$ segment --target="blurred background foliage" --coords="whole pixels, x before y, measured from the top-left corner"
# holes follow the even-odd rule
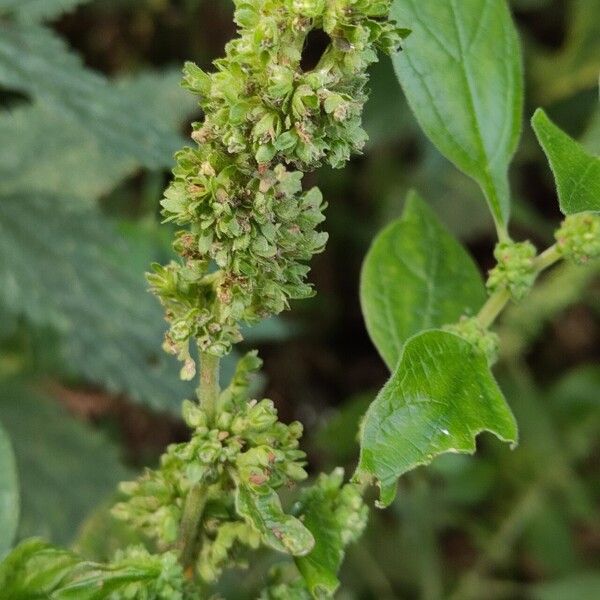
[[[171,230],[159,223],[158,206],[175,150],[186,143],[191,121],[200,117],[193,98],[178,87],[180,64],[190,59],[207,68],[234,33],[230,0],[0,0],[0,423],[0,447],[12,445],[15,460],[1,463],[1,483],[18,474],[21,498],[17,538],[39,534],[57,543],[72,544],[91,558],[103,559],[133,535],[106,515],[117,481],[156,461],[165,445],[186,435],[177,410],[190,388],[178,380],[178,365],[159,350],[164,327],[160,306],[145,290],[143,274],[152,260],[169,260]],[[343,574],[342,599],[532,598],[543,600],[587,600],[600,597],[600,365],[600,270],[597,264],[579,268],[562,265],[546,276],[527,303],[509,308],[500,325],[504,356],[496,371],[521,427],[521,445],[513,452],[484,435],[476,457],[446,456],[404,478],[392,509],[373,513],[365,540],[350,550]],[[258,346],[266,362],[262,386],[286,420],[299,419],[306,425],[305,443],[313,473],[340,464],[352,470],[357,457],[357,420],[386,378],[386,369],[367,338],[358,303],[359,266],[376,231],[400,213],[408,189],[417,188],[453,232],[467,245],[484,271],[491,267],[494,229],[477,187],[442,158],[419,130],[406,105],[388,59],[372,70],[372,98],[364,117],[370,140],[365,152],[343,171],[324,170],[308,177],[328,198],[329,249],[315,261],[312,278],[319,292],[315,299],[295,305],[292,313],[247,331],[245,347]],[[527,116],[541,104],[564,129],[600,153],[598,78],[600,67],[600,0],[512,0],[523,41],[527,71]],[[514,200],[513,234],[545,248],[560,217],[547,163],[527,125],[512,173]],[[263,582],[269,560],[259,558],[250,571],[225,579],[222,592],[228,598],[250,598]]]

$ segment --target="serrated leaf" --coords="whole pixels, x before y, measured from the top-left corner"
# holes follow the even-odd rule
[[[38,539],[32,539],[24,542],[12,552],[0,566],[0,589],[10,600],[109,600],[119,598],[142,598],[146,600],[161,600],[182,598],[183,572],[177,564],[175,555],[150,555],[141,548],[134,548],[108,565],[84,561],[71,552],[54,546]]]
[[[99,140],[107,150],[118,156],[136,159],[141,164],[150,168],[169,166],[172,161],[171,156],[180,147],[180,139],[165,122],[146,108],[145,103],[133,100],[125,94],[117,92],[105,78],[83,67],[78,57],[70,52],[65,43],[50,30],[40,26],[0,21],[0,84],[7,88],[17,90],[30,95],[50,109],[78,122]]]
[[[0,419],[13,440],[21,490],[21,520],[19,528],[19,538],[38,534],[58,543],[69,543],[85,517],[104,497],[113,492],[118,482],[130,475],[121,465],[116,447],[103,435],[71,417],[54,402],[41,394],[37,394],[22,385],[14,383],[0,386]]]
[[[521,52],[517,34],[505,0],[500,0],[395,0],[391,14],[398,22],[410,27],[412,33],[403,45],[403,50],[394,57],[396,72],[412,109],[425,132],[442,153],[459,168],[479,183],[500,230],[505,231],[510,211],[510,197],[507,170],[520,138],[523,100],[523,82]]]
[[[114,152],[88,126],[39,102],[29,106],[22,106],[0,115],[0,138],[4,141],[6,149],[0,161],[0,191],[4,194],[27,191],[38,191],[76,197],[89,204],[95,202],[97,198],[111,191],[122,179],[134,173],[141,165],[135,158]],[[157,73],[149,73],[110,85],[111,92],[136,104],[143,104],[147,113],[171,128],[172,133],[176,132],[182,120],[193,108],[195,101],[191,95],[184,92],[178,84],[181,76],[175,70]],[[171,159],[168,151],[164,157],[165,163]],[[185,144],[182,137],[179,143]]]
[[[236,496],[236,510],[262,537],[264,543],[276,550],[295,556],[303,556],[310,552],[314,546],[315,541],[311,533],[296,517],[284,513],[278,495],[271,489],[258,492],[243,484],[239,484],[237,489]]]
[[[18,527],[19,519],[19,487],[14,454],[10,440],[5,430],[0,425],[0,558],[10,549]]]
[[[587,152],[579,143],[574,140],[553,123],[542,109],[538,109],[533,116],[532,123],[536,135],[548,159],[555,178],[561,211],[567,215],[588,211],[600,211],[600,156],[595,156]]]
[[[76,8],[79,5],[88,3],[92,0],[0,0],[0,14],[7,14],[21,21],[28,22],[34,22],[53,19]]]
[[[59,333],[61,351],[68,372],[101,385],[110,392],[125,393],[138,402],[158,410],[178,410],[181,400],[192,390],[178,379],[176,360],[164,354],[160,348],[165,328],[162,311],[157,301],[147,292],[143,273],[129,268],[128,257],[130,249],[108,220],[94,209],[78,209],[77,202],[50,195],[10,195],[0,200],[0,277],[4,283],[0,290],[0,306],[10,313],[22,315],[33,325],[50,327]]]
[[[462,316],[476,313],[486,300],[487,295],[482,278],[473,260],[459,243],[447,231],[424,201],[414,193],[409,196],[402,218],[392,223],[377,236],[364,262],[361,278],[360,291],[362,309],[370,336],[391,371],[396,367],[406,339],[421,331],[456,322]]]
[[[437,455],[449,452],[473,453],[476,449],[475,438],[480,432],[489,431],[504,441],[517,443],[517,428],[515,419],[489,369],[486,358],[475,350],[472,345],[451,333],[436,330],[422,333],[412,338],[406,343],[398,367],[367,412],[361,434],[361,454],[357,474],[376,478],[381,490],[381,504],[387,506],[394,500],[397,477],[420,465],[429,464]]]
[[[51,594],[77,563],[76,557],[70,552],[51,547],[48,543],[38,539],[32,539],[22,543],[0,564],[0,589],[13,600],[24,600],[33,599],[46,600],[51,598]]]

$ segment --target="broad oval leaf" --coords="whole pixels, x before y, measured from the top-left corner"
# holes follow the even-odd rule
[[[600,156],[595,156],[589,153],[578,143],[553,123],[542,109],[538,109],[535,113],[532,122],[533,127],[539,141],[548,159],[555,178],[561,211],[567,215],[588,211],[600,211]]]
[[[410,105],[424,131],[441,152],[460,169],[479,183],[485,195],[500,232],[505,232],[510,212],[510,196],[507,171],[520,137],[523,105],[523,78],[521,52],[517,34],[505,0],[396,0],[391,13],[394,18],[411,29],[412,33],[403,45],[404,51],[393,57],[396,71]]]
[[[518,435],[515,419],[490,371],[485,357],[477,352],[472,345],[452,333],[436,330],[421,333],[407,342],[396,370],[367,412],[361,433],[361,455],[356,477],[375,477],[381,489],[380,504],[386,506],[394,500],[398,476],[420,465],[429,464],[437,455],[448,452],[472,453],[476,450],[475,437],[483,431],[493,432],[499,439],[516,444]]]
[[[4,429],[0,425],[0,558],[10,549],[15,536],[18,525],[19,517],[19,490],[15,459],[11,443],[7,434]]]
[[[409,196],[402,218],[393,223],[377,236],[365,260],[362,272],[360,290],[362,309],[370,336],[391,371],[396,367],[404,344],[408,338],[423,330],[437,328],[456,321],[462,316],[476,313],[487,298],[484,283],[476,265],[464,248],[447,231],[423,200],[413,193]]]
[[[315,541],[310,531],[296,517],[284,513],[278,495],[272,489],[256,491],[241,483],[237,488],[236,499],[236,510],[254,529],[260,533],[264,543],[276,550],[295,556],[303,556],[309,553],[314,546]]]

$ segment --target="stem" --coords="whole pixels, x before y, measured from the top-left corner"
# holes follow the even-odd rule
[[[539,273],[553,265],[557,262],[562,259],[562,255],[559,250],[557,245],[554,244],[537,257],[534,262],[538,273]]]
[[[189,568],[194,561],[199,529],[207,499],[208,487],[204,484],[197,484],[191,488],[186,498],[180,528],[180,538],[179,542],[180,552],[180,561],[185,569]],[[197,393],[198,399],[208,416],[209,424],[213,424],[216,419],[216,407],[220,391],[219,380],[220,358],[207,353],[200,352],[200,381]]]
[[[216,416],[216,409],[218,398],[220,392],[219,383],[220,358],[210,354],[200,352],[200,382],[197,391],[197,396],[200,403],[207,414],[210,423],[213,422]]]
[[[203,484],[196,484],[189,492],[186,498],[180,528],[180,539],[179,543],[180,551],[180,562],[185,569],[189,568],[192,564],[194,559],[199,527],[207,500],[207,486]]]
[[[477,317],[483,327],[486,329],[490,327],[501,313],[508,303],[511,297],[510,291],[507,289],[501,289],[490,296],[486,303],[482,308]]]
[[[483,327],[487,329],[491,326],[502,312],[512,297],[508,289],[501,289],[491,295],[486,303],[482,308],[478,315],[478,319]],[[556,243],[534,259],[535,272],[539,274],[563,258]]]

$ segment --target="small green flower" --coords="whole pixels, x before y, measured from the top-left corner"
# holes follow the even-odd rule
[[[578,264],[584,264],[593,259],[600,257],[600,213],[585,212],[568,216],[563,222],[560,228],[555,235],[557,242],[558,249],[565,259],[570,260]]]
[[[490,271],[487,283],[488,290],[492,293],[502,289],[508,289],[513,299],[519,301],[528,295],[537,277],[537,271],[535,265],[535,260],[537,253],[536,249],[530,242],[500,242],[493,251],[498,264]]]
[[[485,355],[490,365],[492,365],[497,361],[499,353],[500,341],[498,335],[482,326],[479,320],[475,317],[470,318],[466,317],[462,317],[457,323],[444,326],[444,330],[459,336],[469,342],[480,352]]]

